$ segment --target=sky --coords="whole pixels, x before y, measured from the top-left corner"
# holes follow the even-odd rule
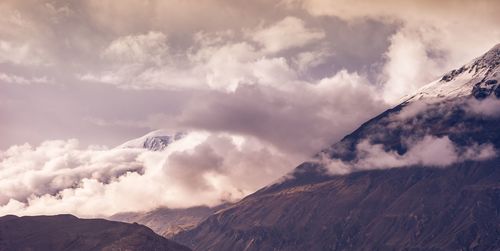
[[[12,181],[0,183],[0,212],[41,213],[71,212],[80,215],[112,214],[126,209],[147,210],[160,206],[184,207],[202,204],[214,205],[222,201],[238,199],[277,179],[316,152],[340,139],[368,119],[398,103],[401,97],[436,79],[449,70],[459,67],[485,52],[500,41],[500,2],[493,0],[402,1],[398,0],[361,1],[329,0],[257,0],[253,1],[225,0],[148,0],[85,0],[81,1],[1,0],[0,5],[0,156],[1,177]],[[124,142],[158,129],[171,133],[186,132],[188,136],[163,153],[113,148]],[[139,203],[146,193],[152,199],[147,203]],[[146,183],[150,184],[134,191],[129,188]]]

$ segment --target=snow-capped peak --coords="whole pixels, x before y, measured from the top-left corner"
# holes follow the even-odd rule
[[[491,93],[500,99],[500,45],[499,43],[482,56],[465,65],[446,74],[441,78],[422,87],[413,94],[403,97],[402,101],[407,101],[409,102],[426,98],[452,98],[472,95],[478,99],[482,99],[488,97]]]
[[[171,134],[164,130],[157,130],[147,134],[143,136],[126,142],[118,146],[117,148],[142,148],[147,149],[153,151],[161,151],[167,147],[171,143],[184,137],[186,133],[179,133]]]

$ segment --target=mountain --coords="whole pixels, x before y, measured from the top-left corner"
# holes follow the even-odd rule
[[[115,214],[108,218],[111,220],[132,223],[136,222],[151,228],[156,233],[165,237],[170,238],[179,232],[189,230],[195,227],[201,222],[214,213],[228,206],[226,203],[217,207],[211,207],[203,206],[180,209],[159,208],[148,212],[128,212]]]
[[[172,135],[167,132],[163,130],[156,130],[145,135],[139,138],[134,139],[126,142],[116,148],[142,148],[147,149],[151,151],[161,151],[165,149],[171,143],[184,137],[186,133],[176,133]]]
[[[480,57],[465,65],[460,68],[451,71],[438,80],[420,88],[415,94],[409,96],[408,101],[412,101],[424,98],[454,98],[463,96],[467,96],[471,94],[478,99],[483,99],[494,93],[494,94],[498,99],[500,96],[500,88],[498,87],[499,75],[499,64],[500,44],[497,45]]]
[[[176,234],[173,239],[197,250],[497,250],[500,246],[500,159],[498,154],[500,147],[500,86],[500,44],[485,54],[466,65],[449,73],[405,98],[402,103],[370,120],[338,142],[325,149],[284,177],[278,182],[262,189],[227,208],[216,213],[193,229]]]
[[[99,219],[80,219],[71,215],[41,216],[31,216],[19,217],[11,215],[0,217],[0,250],[10,251],[23,250],[43,251],[72,250],[141,250],[186,251],[191,249],[157,235],[150,229],[141,225],[116,222]]]
[[[274,192],[248,197],[235,205],[210,217],[196,228],[176,235],[173,239],[197,250],[494,250],[499,247],[500,222],[498,215],[500,204],[500,172],[498,168],[499,158],[491,161],[479,163],[465,163],[444,169],[418,167],[381,170],[362,171],[343,176],[334,176],[328,181],[290,188]]]

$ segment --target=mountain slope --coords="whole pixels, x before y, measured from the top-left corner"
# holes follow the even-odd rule
[[[420,250],[494,250],[500,248],[500,160],[497,153],[500,148],[500,95],[496,95],[499,89],[500,45],[491,50],[468,65],[447,74],[440,79],[406,98],[404,102],[367,122],[338,142],[320,152],[311,160],[302,164],[280,181],[258,191],[232,206],[210,217],[196,228],[176,235],[174,239],[197,250],[397,250],[405,249]]]
[[[178,251],[185,251],[189,250],[188,248],[157,235],[150,229],[141,225],[116,222],[99,219],[80,219],[71,215],[43,216],[30,216],[20,217],[9,215],[0,218],[0,250],[10,251],[21,250],[38,250],[42,251],[73,250],[151,250]]]
[[[131,223],[137,222],[151,228],[154,232],[167,238],[171,237],[179,232],[191,229],[195,227],[209,216],[228,205],[225,204],[220,206],[211,208],[209,207],[203,206],[181,209],[159,208],[155,210],[147,212],[129,212],[116,214],[109,217],[110,220]]]
[[[493,93],[498,97],[500,97],[500,88],[498,87],[499,77],[499,70],[500,64],[498,60],[500,56],[500,45],[499,43],[482,56],[463,66],[458,69],[453,70],[444,75],[442,78],[423,87],[418,90],[413,94],[402,99],[409,101],[425,98],[453,98],[463,96],[467,96],[472,93],[476,98],[484,98]]]
[[[179,234],[173,239],[192,247],[195,250],[399,250],[403,249],[422,250],[455,250],[464,249],[493,250],[500,245],[499,235],[500,229],[498,210],[500,206],[500,172],[498,168],[499,159],[477,163],[465,163],[444,169],[415,167],[386,170],[366,171],[333,177],[329,181],[291,188],[258,196],[251,196],[231,207],[211,217],[193,230]]]

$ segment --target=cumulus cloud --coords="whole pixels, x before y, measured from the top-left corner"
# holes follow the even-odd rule
[[[277,149],[251,138],[225,134],[211,134],[204,132],[193,132],[168,146],[164,151],[154,152],[137,148],[120,148],[108,149],[100,147],[79,148],[77,140],[59,141],[47,141],[35,147],[26,144],[11,147],[0,154],[0,214],[36,214],[71,213],[82,216],[110,215],[118,212],[151,210],[159,206],[178,207],[186,207],[198,205],[214,205],[226,201],[233,201],[241,198],[282,175],[289,167],[297,164],[299,160],[291,158]]]
[[[180,88],[195,89],[210,89],[228,91],[234,91],[240,84],[248,84],[271,85],[285,88],[293,82],[301,81],[296,70],[286,57],[270,55],[275,52],[286,49],[303,46],[315,40],[323,38],[324,34],[319,31],[310,31],[305,28],[304,21],[294,17],[288,17],[274,25],[254,31],[250,36],[264,47],[262,48],[241,38],[231,42],[234,33],[214,32],[199,32],[194,37],[195,43],[186,53],[174,55],[169,53],[166,36],[162,33],[151,31],[145,34],[124,36],[112,41],[101,54],[116,65],[100,73],[93,73],[79,74],[81,80],[113,84],[119,87],[137,89],[176,89]],[[311,64],[312,58],[306,62],[303,55],[299,67],[304,70],[306,64]],[[287,39],[291,35],[295,39]]]
[[[492,0],[470,1],[449,0],[445,1],[400,1],[394,0],[372,1],[351,1],[295,0],[287,0],[282,3],[291,8],[301,8],[316,16],[334,16],[352,22],[362,19],[375,19],[390,23],[397,23],[401,26],[390,38],[391,44],[386,52],[386,62],[379,80],[384,87],[384,97],[388,102],[396,103],[401,96],[410,92],[427,83],[449,69],[455,68],[489,49],[500,40],[500,30],[496,27],[500,20],[495,13],[499,6],[497,2]],[[474,17],[470,17],[473,12]]]

